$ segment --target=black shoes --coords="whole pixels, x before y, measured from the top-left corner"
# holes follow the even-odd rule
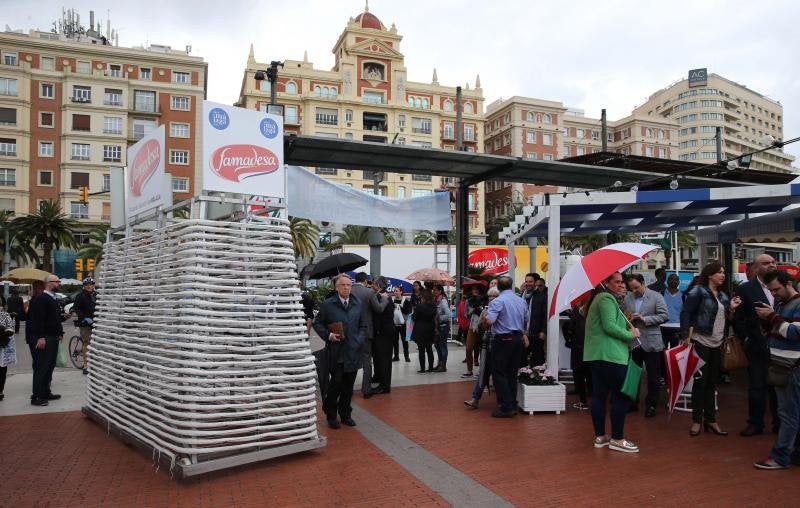
[[[355,427],[356,426],[356,422],[351,418],[349,417],[347,418],[342,418],[342,422],[343,424],[351,427]]]
[[[753,424],[748,424],[747,427],[740,432],[740,436],[745,437],[749,437],[763,434],[764,432],[763,428],[759,428],[752,425]]]
[[[399,357],[393,357],[392,360],[392,362],[399,362]]]
[[[704,423],[704,431],[712,433],[719,436],[727,436],[729,432],[721,430],[717,424],[713,423]]]
[[[494,418],[511,418],[516,415],[513,411],[509,412],[505,412],[498,408],[494,410],[490,415]]]
[[[429,371],[427,371],[423,369],[424,370],[418,370],[417,373],[422,374],[423,374]]]
[[[405,358],[405,362],[409,362],[411,361],[410,357],[406,356]]]
[[[339,422],[338,420],[334,418],[335,419],[329,419],[327,420],[328,426],[332,429],[338,429],[341,427]]]
[[[651,406],[652,407],[648,407],[645,412],[645,417],[647,418],[651,418],[656,416],[656,408]]]
[[[60,394],[55,394],[51,393],[44,397],[48,400],[58,400],[62,397],[61,396]]]
[[[45,406],[49,405],[49,404],[48,400],[39,398],[33,398],[35,399],[31,399],[31,405],[36,406]]]
[[[368,392],[370,393],[364,393],[363,396],[364,399],[368,399],[372,397],[373,396],[373,392]]]

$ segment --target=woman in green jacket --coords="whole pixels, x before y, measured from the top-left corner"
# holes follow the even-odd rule
[[[615,272],[593,290],[594,295],[586,319],[586,329],[584,351],[584,362],[591,362],[593,388],[592,392],[591,411],[595,433],[594,446],[600,448],[607,446],[613,450],[637,454],[639,450],[635,443],[624,438],[624,421],[630,402],[621,391],[626,374],[631,340],[639,338],[639,330],[631,326],[619,306],[618,299],[625,295],[626,290],[623,278],[619,272]],[[606,407],[609,391],[611,395],[611,421],[612,433],[610,440],[605,433]]]

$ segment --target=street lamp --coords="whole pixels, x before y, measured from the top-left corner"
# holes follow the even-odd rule
[[[256,70],[254,77],[256,81],[262,81],[266,79],[270,82],[270,105],[274,106],[276,103],[276,88],[278,72],[278,66],[284,68],[284,62],[275,61],[271,61],[270,66],[266,71],[262,70]]]

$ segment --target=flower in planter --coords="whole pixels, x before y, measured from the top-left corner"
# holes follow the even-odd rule
[[[520,368],[518,372],[518,382],[525,385],[536,386],[555,385],[557,382],[551,372],[543,365],[534,367],[533,368],[525,367]]]

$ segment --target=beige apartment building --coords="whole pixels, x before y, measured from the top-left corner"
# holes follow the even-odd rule
[[[652,118],[671,119],[678,123],[676,159],[712,163],[716,161],[716,149],[715,134],[717,126],[722,128],[723,144],[723,159],[728,159],[769,146],[765,138],[769,135],[779,141],[783,139],[783,108],[780,103],[733,81],[713,73],[709,75],[705,69],[690,70],[690,76],[652,94],[646,102],[634,109],[634,114]],[[792,172],[794,157],[786,153],[780,148],[774,148],[754,156],[749,168],[780,172]]]
[[[366,10],[354,18],[350,19],[333,47],[336,62],[331,70],[318,69],[305,57],[301,60],[286,60],[278,75],[277,86],[277,103],[283,107],[286,132],[344,139],[456,150],[456,87],[440,85],[435,68],[428,83],[409,81],[400,45],[402,38],[394,24],[389,29],[374,15]],[[407,198],[426,195],[441,189],[454,188],[455,183],[446,179],[421,175],[387,174],[379,186],[379,194],[394,198]],[[471,90],[467,84],[462,91],[463,133],[464,150],[479,151],[483,146],[483,95],[478,76]],[[251,45],[237,106],[265,111],[270,99],[270,84],[267,80],[255,81],[255,72],[267,69],[269,64],[256,61]],[[373,174],[367,166],[362,171],[317,167],[315,173],[337,183],[367,192],[373,193]],[[484,235],[483,186],[472,186],[469,195],[470,232],[474,240],[481,241]]]
[[[535,160],[556,160],[602,152],[602,127],[600,118],[585,117],[582,110],[565,107],[561,102],[515,96],[508,99],[495,101],[487,106],[485,129],[485,152]],[[673,119],[634,114],[621,119],[607,122],[607,151],[625,154],[666,159],[674,158],[678,124]],[[525,203],[531,195],[542,192],[555,192],[556,188],[494,180],[486,182],[486,221],[491,224],[503,220],[512,210],[514,203]]]
[[[110,213],[110,196],[102,193],[110,188],[109,167],[125,166],[127,147],[159,125],[166,126],[166,171],[172,174],[175,199],[191,197],[200,169],[200,141],[196,127],[200,125],[201,103],[206,94],[207,65],[201,57],[189,55],[189,50],[174,50],[165,46],[151,45],[147,48],[125,48],[112,45],[99,32],[99,25],[96,30],[92,27],[83,34],[69,35],[37,31],[0,33],[0,208],[14,211],[18,215],[34,212],[41,200],[60,200],[64,211],[87,226],[108,220]],[[85,186],[98,195],[90,197],[88,205],[80,202],[78,189]]]

